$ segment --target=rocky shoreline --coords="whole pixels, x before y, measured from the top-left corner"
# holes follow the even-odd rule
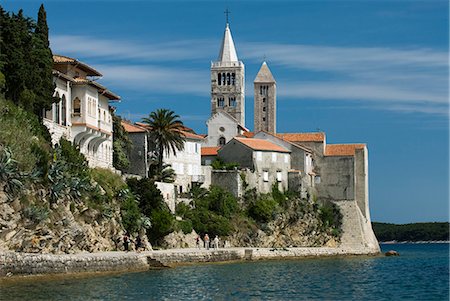
[[[10,252],[0,252],[0,279],[15,278],[26,276],[49,276],[53,275],[64,276],[76,274],[98,274],[116,272],[124,272],[143,271],[156,268],[161,268],[200,263],[268,260],[279,259],[295,259],[317,257],[364,255],[380,255],[378,251],[365,249],[353,250],[346,248],[338,248],[319,247],[315,248],[226,248],[214,250],[196,249],[191,248],[160,250],[140,252],[109,252],[87,253],[57,255],[53,254],[41,254]]]

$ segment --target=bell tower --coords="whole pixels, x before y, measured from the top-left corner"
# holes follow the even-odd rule
[[[264,61],[254,81],[254,132],[265,131],[274,134],[276,133],[276,82],[266,62]]]
[[[226,26],[219,54],[217,61],[211,63],[211,116],[220,111],[224,111],[236,119],[239,124],[245,126],[245,74],[243,62],[238,60],[236,51],[227,19]]]

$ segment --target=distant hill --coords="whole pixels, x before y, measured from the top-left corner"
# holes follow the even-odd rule
[[[449,241],[449,228],[450,224],[447,222],[419,223],[403,224],[394,224],[373,222],[372,225],[374,231],[377,238],[380,242],[397,240],[395,241]]]

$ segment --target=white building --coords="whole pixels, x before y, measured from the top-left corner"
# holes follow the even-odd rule
[[[109,102],[120,100],[120,97],[95,81],[103,75],[91,67],[75,59],[58,55],[53,55],[54,65],[53,76],[56,87],[54,96],[61,100],[52,105],[52,109],[45,112],[43,122],[47,127],[52,137],[53,144],[57,144],[62,137],[74,143],[86,157],[91,167],[113,168],[113,142],[112,138],[113,126]]]

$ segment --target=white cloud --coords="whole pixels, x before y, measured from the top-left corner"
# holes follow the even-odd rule
[[[276,69],[275,76],[277,80],[279,99],[305,99],[332,100],[336,102],[357,101],[359,105],[380,103],[387,110],[394,110],[406,112],[421,112],[431,114],[442,114],[443,110],[448,112],[448,56],[447,52],[424,48],[404,49],[396,49],[377,47],[338,47],[248,42],[236,45],[244,62],[259,64],[262,57],[266,54],[270,66]],[[207,96],[209,92],[209,69],[205,63],[199,63],[199,68],[193,69],[185,67],[200,62],[208,62],[217,50],[217,43],[206,40],[182,40],[171,42],[140,42],[125,40],[113,40],[81,36],[58,35],[50,37],[53,52],[99,62],[95,67],[105,75],[104,80],[111,88],[139,89],[141,93],[174,93]],[[247,96],[251,98],[253,94],[252,83],[248,82]],[[305,80],[310,74],[319,80]],[[246,75],[249,80],[253,79],[254,75]]]

